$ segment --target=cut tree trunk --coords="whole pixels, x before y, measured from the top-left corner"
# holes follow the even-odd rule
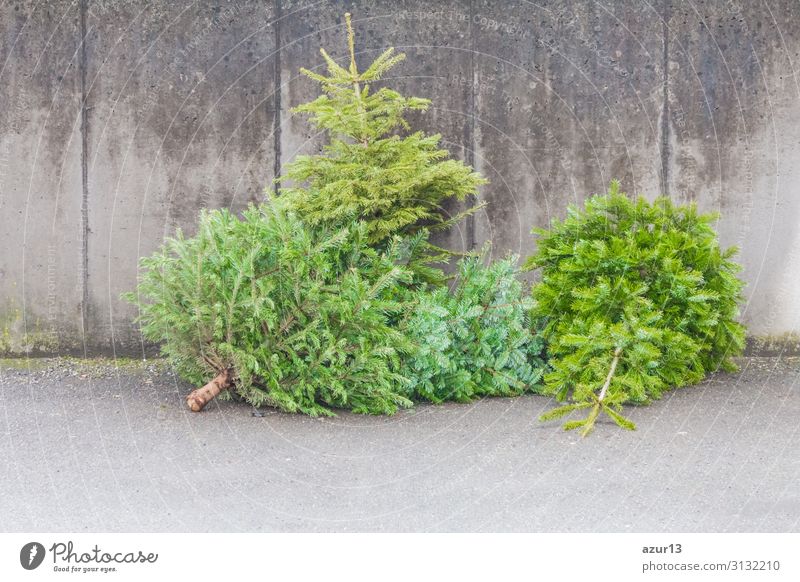
[[[619,361],[622,350],[619,346],[615,351],[613,360],[608,374],[598,399],[601,403],[604,399],[606,394],[609,387]]]
[[[226,369],[221,372],[203,387],[194,390],[187,396],[186,400],[189,408],[194,412],[200,412],[206,405],[223,391],[229,389],[232,384],[232,374],[230,369]]]

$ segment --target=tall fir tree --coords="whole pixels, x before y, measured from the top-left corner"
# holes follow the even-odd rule
[[[382,244],[396,234],[410,234],[423,227],[432,230],[448,228],[479,207],[473,207],[447,220],[442,204],[452,198],[462,201],[476,193],[478,187],[487,181],[460,160],[450,159],[447,150],[440,148],[441,135],[427,135],[421,131],[402,136],[397,131],[411,129],[404,116],[408,111],[425,111],[431,103],[428,99],[404,96],[388,87],[374,88],[390,69],[406,57],[395,53],[393,48],[387,49],[363,71],[357,68],[354,37],[350,14],[345,14],[350,62],[348,67],[339,66],[323,48],[321,53],[327,65],[327,76],[301,68],[304,74],[321,85],[323,94],[313,101],[294,108],[293,112],[309,115],[311,123],[328,134],[329,142],[321,155],[301,155],[289,164],[279,182],[286,185],[281,189],[279,199],[311,225],[340,224],[356,219],[366,221],[369,241],[373,244]]]

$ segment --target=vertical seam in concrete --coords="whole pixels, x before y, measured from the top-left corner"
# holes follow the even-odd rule
[[[86,52],[87,30],[86,18],[87,8],[87,0],[80,0],[80,22],[81,42],[80,59],[81,109],[81,176],[82,190],[81,213],[81,281],[82,289],[81,310],[84,351],[84,357],[87,357],[87,336],[88,326],[89,292],[88,280],[89,276],[88,245],[89,230],[88,213],[88,119],[87,96],[87,57]]]
[[[474,0],[471,0],[469,6],[469,13],[470,57],[469,61],[470,73],[470,80],[469,97],[467,107],[468,113],[467,136],[467,163],[474,168],[475,164],[475,152],[477,147],[475,133],[475,112],[476,92],[475,87],[476,83],[475,58],[475,41],[473,21],[474,17]],[[477,242],[476,235],[475,215],[472,214],[467,217],[467,238],[468,250],[474,250]],[[475,205],[478,201],[478,195],[472,197],[467,201],[469,205]]]
[[[670,0],[664,0],[663,6],[662,17],[663,52],[662,64],[663,70],[663,99],[661,119],[661,142],[660,146],[661,152],[661,194],[668,197],[670,195],[669,191],[670,139],[670,130],[669,83],[669,29],[668,22],[670,15]]]
[[[275,40],[275,50],[273,78],[274,90],[274,121],[273,132],[274,178],[279,177],[281,170],[281,88],[281,40],[280,27],[282,15],[282,9],[281,0],[274,0],[275,17],[274,24]],[[275,196],[279,194],[279,186],[277,182],[274,185]]]

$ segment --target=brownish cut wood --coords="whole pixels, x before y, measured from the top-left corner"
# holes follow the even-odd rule
[[[220,373],[204,386],[194,390],[187,396],[186,400],[189,408],[194,412],[200,412],[206,405],[223,391],[229,389],[232,383],[232,375],[230,370],[226,369]]]

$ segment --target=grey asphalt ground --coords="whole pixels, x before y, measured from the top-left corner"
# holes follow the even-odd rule
[[[787,358],[744,359],[741,373],[714,375],[701,385],[674,391],[655,405],[628,410],[639,429],[631,434],[605,422],[586,440],[535,418],[553,404],[546,398],[488,399],[471,404],[425,405],[392,417],[367,417],[343,413],[332,419],[316,419],[270,411],[258,418],[246,404],[232,401],[213,404],[199,415],[185,410],[183,397],[191,388],[159,364],[118,366],[65,360],[0,361],[0,531],[101,532],[280,531],[784,532],[800,532],[800,362]]]

